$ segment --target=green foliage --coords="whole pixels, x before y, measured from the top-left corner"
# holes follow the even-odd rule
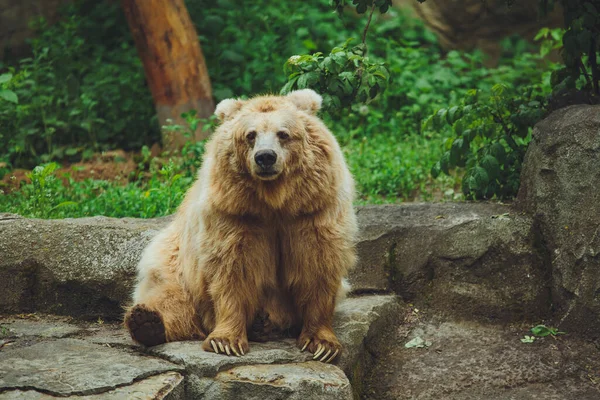
[[[0,100],[5,101],[16,104],[18,104],[18,97],[16,93],[10,89],[8,87],[13,76],[11,73],[0,74]]]
[[[40,162],[61,159],[77,159],[82,157],[85,150],[92,151],[104,149],[108,147],[139,148],[145,143],[159,140],[151,96],[144,82],[144,73],[123,18],[118,11],[118,5],[86,1],[70,5],[63,13],[68,16],[51,27],[43,20],[34,21],[34,26],[38,34],[32,41],[32,56],[20,60],[18,64],[9,68],[12,79],[4,84],[19,100],[17,105],[6,105],[0,101],[0,157],[18,166],[32,166]]]
[[[372,62],[365,55],[365,45],[361,43],[350,48],[351,38],[343,46],[333,48],[329,55],[325,56],[321,53],[316,53],[311,55],[295,56],[290,57],[285,65],[285,71],[288,75],[288,81],[281,90],[282,95],[296,89],[311,88],[322,94],[324,110],[332,114],[339,114],[352,105],[367,104],[384,91],[388,84],[389,74],[382,62]]]
[[[341,20],[333,13],[326,1],[289,2],[268,0],[237,2],[230,0],[187,0],[186,4],[198,32],[209,73],[216,101],[235,96],[247,96],[259,93],[277,93],[286,81],[286,77],[282,72],[282,67],[290,55],[314,52],[326,52],[337,44],[345,41],[357,23],[356,19]]]
[[[452,124],[444,123],[440,129],[423,129],[422,121],[442,108],[449,110],[456,106],[463,109],[470,90],[476,89],[478,102],[460,116],[465,123],[482,124],[490,118],[484,99],[491,97],[494,85],[500,82],[507,88],[499,97],[502,121],[521,126],[506,115],[519,106],[510,102],[510,92],[523,97],[527,86],[538,85],[531,98],[549,92],[551,66],[541,62],[539,54],[528,53],[535,49],[521,40],[507,38],[498,68],[486,68],[482,52],[442,52],[434,35],[422,23],[391,7],[381,16],[383,2],[355,1],[353,5],[367,4],[368,17],[346,10],[340,19],[326,1],[278,2],[267,0],[247,2],[187,0],[188,9],[199,33],[216,100],[278,91],[289,81],[284,91],[313,86],[325,96],[327,111],[321,115],[338,139],[358,184],[361,202],[395,202],[410,199],[455,199],[463,179],[460,168],[433,180],[429,172],[459,137]],[[1,86],[19,95],[19,105],[0,100],[0,159],[14,166],[30,166],[52,160],[68,163],[109,147],[141,150],[138,169],[128,184],[91,180],[76,182],[70,174],[53,170],[42,191],[35,190],[34,183],[6,196],[0,195],[0,211],[53,218],[93,215],[152,217],[172,212],[189,186],[202,159],[205,144],[190,140],[171,164],[152,157],[148,147],[159,139],[151,97],[144,83],[143,72],[119,8],[83,2],[67,8],[63,22],[41,30],[40,43],[33,43],[34,56],[11,67],[12,79]],[[479,144],[490,147],[495,139],[509,154],[508,144],[496,135],[496,139],[476,137],[470,144],[471,155],[464,153],[465,166],[469,157],[485,169],[495,164],[477,152]],[[202,121],[189,112],[184,125],[165,127],[189,134],[201,123],[212,127],[216,120]],[[516,138],[523,147],[527,139]],[[40,201],[41,192],[50,194]],[[552,33],[542,39],[551,41]],[[5,132],[17,132],[10,138]],[[350,37],[361,38],[347,43]]]
[[[493,197],[508,198],[515,196],[519,186],[519,179],[523,158],[530,139],[531,127],[541,119],[545,111],[545,98],[543,90],[539,85],[525,88],[517,88],[498,83],[491,88],[490,92],[481,94],[476,90],[470,90],[460,104],[447,109],[440,109],[425,121],[425,126],[438,130],[450,126],[454,136],[446,141],[446,151],[433,167],[431,172],[433,177],[439,176],[441,172],[449,174],[452,169],[458,167],[467,169],[462,182],[463,193],[467,198],[484,199]]]
[[[356,7],[356,11],[360,14],[365,13],[370,6],[373,9],[377,8],[382,14],[387,12],[392,5],[392,0],[352,0],[352,4]],[[331,0],[331,5],[335,8],[338,13],[343,13],[344,7],[350,2],[346,0]]]
[[[87,179],[81,182],[75,181],[69,172],[57,174],[58,165],[54,163],[37,166],[30,175],[31,183],[23,185],[20,190],[12,194],[0,197],[3,212],[12,212],[31,217],[50,218],[81,217],[95,215],[103,215],[117,217],[132,217],[147,218],[167,215],[175,211],[193,178],[182,174],[180,165],[171,160],[161,167],[155,162],[150,163],[149,180],[140,179],[122,186],[108,181]]]
[[[446,151],[432,169],[431,173],[434,178],[442,173],[449,174],[454,167],[467,168],[461,185],[466,198],[485,199],[494,197],[510,198],[515,196],[518,189],[521,166],[533,126],[545,115],[550,87],[556,96],[573,89],[584,89],[600,95],[600,72],[597,61],[600,50],[600,0],[579,0],[575,1],[561,1],[564,11],[566,30],[543,28],[534,39],[541,40],[539,57],[544,57],[552,50],[561,50],[565,66],[561,68],[553,65],[548,66],[551,73],[549,85],[545,82],[517,79],[511,83],[498,77],[497,84],[488,91],[471,91],[459,105],[438,110],[426,120],[425,127],[441,130],[445,125],[450,125],[454,138],[446,141]],[[543,14],[554,8],[554,0],[540,0],[540,9]],[[523,65],[515,64],[514,72],[521,73]]]
[[[167,131],[172,131],[181,133],[188,139],[181,150],[181,168],[188,173],[192,174],[200,168],[204,151],[205,142],[193,140],[195,133],[200,125],[202,132],[210,131],[214,131],[218,123],[218,118],[214,115],[206,119],[199,118],[196,111],[194,110],[181,115],[187,125],[172,124],[161,127]]]
[[[600,69],[598,65],[598,59],[600,51],[600,0],[561,0],[566,30],[562,38],[563,47],[562,56],[565,67],[555,72],[552,82],[555,93],[571,89],[583,89],[588,90],[600,97]],[[555,4],[555,0],[540,0],[540,8],[543,14],[553,9]]]

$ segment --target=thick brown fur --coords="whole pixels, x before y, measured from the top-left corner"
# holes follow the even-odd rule
[[[156,326],[158,314],[164,327],[164,341],[206,338],[202,346],[207,351],[236,349],[235,354],[249,351],[247,334],[258,315],[267,315],[270,326],[281,331],[297,326],[300,331],[298,344],[312,352],[335,355],[342,348],[332,329],[332,319],[336,302],[343,290],[343,279],[355,262],[356,218],[352,207],[354,184],[336,139],[315,114],[320,107],[321,97],[308,89],[285,96],[264,96],[246,100],[223,100],[215,112],[222,122],[207,144],[204,161],[196,182],[187,194],[172,223],[154,239],[144,252],[138,268],[138,281],[134,295],[134,304],[125,315],[125,323],[135,340],[153,346],[161,338],[148,340],[149,331],[162,332]],[[255,160],[258,142],[277,152],[276,176],[262,179]],[[145,310],[149,314],[147,323],[140,317]]]

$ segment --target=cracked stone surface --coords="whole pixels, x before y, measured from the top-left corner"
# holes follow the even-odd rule
[[[519,208],[534,216],[547,250],[547,263],[552,275],[551,288],[555,311],[564,329],[577,330],[600,338],[600,333],[597,328],[600,324],[600,195],[597,185],[600,180],[600,106],[579,105],[558,110],[536,125],[523,165],[522,180],[517,200]]]
[[[202,351],[200,341],[174,342],[150,348],[143,348],[133,343],[121,324],[101,322],[88,322],[50,315],[30,314],[0,317],[0,398],[50,398],[49,395],[91,398],[135,398],[141,392],[146,391],[156,397],[138,397],[160,399],[156,393],[169,393],[169,399],[190,398],[239,398],[241,389],[244,398],[277,399],[352,399],[351,381],[359,383],[363,376],[363,371],[357,374],[353,366],[370,356],[365,353],[365,343],[376,336],[380,328],[397,322],[401,307],[395,295],[371,295],[348,298],[339,305],[334,320],[334,327],[344,347],[336,365],[313,362],[311,353],[299,351],[293,339],[251,344],[251,351],[244,357],[230,357]],[[185,376],[186,384],[177,381],[176,376]]]
[[[77,339],[66,338],[58,340],[41,342],[30,346],[13,348],[5,346],[0,353],[0,390],[21,389],[33,389],[57,396],[98,394],[120,386],[129,385],[137,380],[168,371],[180,371],[181,367],[167,361],[113,348],[98,345]]]
[[[301,362],[311,360],[313,356],[306,352],[302,352],[296,346],[294,339],[286,339],[264,343],[250,343],[250,352],[243,357],[230,357],[201,350],[201,342],[195,342],[191,341],[166,343],[149,349],[150,354],[156,355],[178,364],[185,365],[186,369],[198,375],[208,377],[215,376],[218,372],[233,367],[252,364],[276,364]],[[400,307],[394,295],[380,295],[378,296],[364,296],[346,299],[338,306],[334,320],[334,329],[344,348],[336,364],[342,369],[348,372],[363,349],[363,343],[374,323],[380,319],[392,319],[399,314]]]
[[[184,377],[179,372],[167,372],[138,381],[128,386],[121,387],[102,393],[94,395],[72,395],[68,397],[75,400],[125,400],[141,400],[145,399],[162,400],[183,400],[185,396],[184,384],[183,381]],[[15,390],[2,393],[0,393],[0,400],[47,400],[56,399],[56,397],[33,390]]]
[[[531,218],[517,212],[510,206],[488,203],[447,203],[443,204],[410,204],[399,206],[366,206],[357,211],[361,225],[360,258],[371,268],[358,269],[362,281],[371,280],[374,286],[384,284],[381,277],[387,277],[387,287],[392,289],[406,301],[419,303],[456,317],[509,321],[543,317],[550,313],[550,302],[547,281],[551,279],[547,271]]]
[[[353,400],[353,395],[350,383],[342,371],[334,366],[314,361],[309,362],[289,364],[240,366],[219,373],[212,379],[201,378],[192,381],[191,385],[195,398],[201,398],[207,400],[232,400],[242,398],[249,400],[280,399],[299,400],[313,399],[318,400]]]

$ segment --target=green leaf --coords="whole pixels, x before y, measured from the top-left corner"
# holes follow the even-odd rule
[[[60,208],[67,206],[75,206],[79,204],[78,202],[70,201],[66,201],[57,205],[50,210],[53,211]]]
[[[15,104],[18,104],[18,97],[15,92],[14,92],[10,90],[0,90],[0,98]]]
[[[440,161],[437,161],[433,166],[431,170],[431,174],[434,179],[435,179],[439,176],[441,172],[441,168]]]
[[[490,179],[497,179],[500,175],[500,165],[497,159],[491,155],[486,155],[481,159],[480,164],[486,171]]]
[[[473,170],[472,176],[474,181],[474,189],[477,191],[482,191],[486,188],[489,183],[489,176],[486,170],[480,166],[475,166]]]
[[[440,164],[440,168],[445,174],[449,175],[449,170],[450,164],[449,159],[450,161],[450,152],[445,152],[442,156],[439,162]]]
[[[531,327],[531,332],[535,335],[541,337],[545,337],[550,335],[555,336],[560,334],[564,334],[564,332],[559,332],[558,329],[545,326],[546,325],[538,325],[532,328]]]
[[[504,147],[501,143],[497,142],[493,143],[490,147],[490,153],[493,157],[497,159],[499,163],[503,164],[506,160],[506,151]]]
[[[536,339],[535,336],[532,336],[524,335],[524,337],[519,340],[523,343],[533,343],[535,340]]]
[[[280,92],[281,95],[285,95],[292,91],[294,87],[295,83],[296,83],[300,76],[296,76],[292,78],[282,87],[282,88]]]
[[[461,118],[462,114],[462,111],[460,107],[456,106],[454,106],[449,109],[446,115],[448,124],[453,124],[457,119]]]
[[[0,74],[0,84],[6,83],[7,82],[11,80],[13,76],[11,73]]]
[[[434,129],[441,129],[446,118],[447,109],[441,109],[434,115],[433,119],[433,123]]]
[[[451,146],[450,153],[450,157],[449,159],[451,168],[457,166],[457,165],[460,161],[462,157],[464,142],[463,138],[458,138],[453,141],[453,142]]]

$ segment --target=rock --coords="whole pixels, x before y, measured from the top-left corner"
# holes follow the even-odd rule
[[[27,390],[31,389],[56,396],[89,395],[106,392],[149,376],[171,371],[181,371],[181,367],[164,360],[146,357],[124,350],[100,346],[76,339],[60,339],[60,340],[36,343],[30,346],[4,349],[0,352],[0,390]]]
[[[312,361],[299,364],[260,365],[240,366],[218,373],[214,379],[201,378],[192,380],[190,385],[192,398],[200,398],[208,400],[232,400],[242,398],[249,400],[265,400],[278,399],[301,400],[309,399],[322,400],[353,400],[353,395],[349,380],[340,369],[332,365]]]
[[[344,348],[336,363],[349,377],[352,383],[359,383],[364,373],[360,367],[373,362],[371,358],[364,350],[365,343],[370,342],[376,348],[379,332],[396,324],[401,314],[401,307],[395,296],[389,295],[382,296],[365,296],[346,299],[339,305],[334,318],[334,329]],[[250,343],[250,352],[242,357],[230,357],[201,350],[201,342],[195,341],[173,342],[148,349],[151,354],[184,366],[186,370],[195,375],[202,377],[215,377],[221,372],[242,366],[251,365],[261,365],[292,364],[312,360],[312,355],[306,352],[301,352],[297,347],[293,338],[263,343]]]
[[[36,336],[44,338],[61,338],[73,335],[82,331],[82,329],[65,321],[66,318],[49,317],[45,319],[32,318],[31,319],[19,318],[11,318],[0,321],[0,338],[5,337],[13,338],[27,336]]]
[[[46,315],[33,315],[27,321],[11,317],[0,318],[0,327],[4,327],[8,341],[0,344],[0,398],[41,398],[45,395],[74,397],[100,395],[110,398],[136,398],[135,393],[159,393],[152,388],[166,387],[161,393],[171,393],[174,399],[182,398],[183,383],[174,378],[185,374],[186,398],[218,398],[307,399],[352,399],[351,382],[359,387],[369,366],[374,365],[373,357],[365,352],[365,345],[377,350],[381,346],[380,333],[396,325],[401,314],[401,307],[395,295],[371,295],[345,299],[338,307],[334,320],[334,328],[344,348],[335,365],[312,361],[312,355],[297,348],[293,339],[251,344],[250,352],[242,357],[230,357],[202,351],[200,341],[174,342],[147,349],[136,345],[126,337],[125,329],[118,323],[69,322],[66,318]],[[172,378],[148,380],[154,375]],[[173,370],[178,375],[164,375]]]
[[[591,400],[600,398],[600,389],[597,382],[600,365],[600,354],[593,343],[574,335],[540,338],[529,344],[520,341],[524,334],[530,334],[531,325],[518,324],[510,326],[484,324],[472,321],[450,321],[426,315],[414,323],[391,331],[387,348],[370,349],[380,361],[366,376],[363,398],[371,400],[429,400],[440,399],[457,400],[556,399],[582,399]],[[431,342],[431,346],[422,348],[405,348],[404,344],[417,336]]]
[[[80,399],[93,400],[151,399],[156,400],[181,400],[185,399],[185,390],[183,381],[184,377],[180,374],[176,372],[168,372],[161,374],[149,377],[140,381],[135,382],[128,386],[120,387],[100,394],[79,396],[80,395],[72,395],[67,398],[76,400]],[[57,397],[31,390],[22,391],[20,390],[7,391],[9,392],[0,393],[0,400],[7,400],[11,399],[20,400],[50,400],[55,399]]]
[[[456,316],[489,318],[506,321],[545,316],[550,310],[548,283],[549,278],[530,217],[518,214],[513,208],[499,204],[477,203],[446,203],[442,204],[408,204],[400,206],[367,206],[360,209],[358,215],[361,229],[359,274],[377,277],[389,276],[389,281],[376,283],[383,289],[391,288],[406,300],[429,306]]]
[[[521,184],[517,200],[518,207],[533,216],[546,249],[546,261],[551,267],[553,305],[561,321],[561,329],[568,331],[583,331],[599,337],[600,315],[600,196],[598,185],[600,181],[600,106],[587,106],[583,105],[565,108],[555,112],[535,126],[532,140],[526,155],[522,171]]]
[[[472,50],[477,47],[496,59],[500,56],[502,49],[499,38],[514,35],[519,35],[531,41],[540,29],[544,27],[562,27],[562,9],[557,5],[556,9],[544,18],[538,18],[538,0],[523,0],[516,2],[509,7],[505,1],[483,2],[479,0],[428,0],[422,3],[414,1],[409,1],[416,12],[429,28],[435,32],[442,46],[447,49],[453,49]]]
[[[388,292],[394,290],[408,300],[432,305],[460,315],[509,320],[532,316],[544,316],[549,310],[547,283],[548,277],[539,254],[530,218],[518,215],[509,207],[496,204],[474,203],[448,203],[358,207],[357,212],[361,231],[358,245],[359,263],[349,276],[354,293]],[[163,218],[155,220],[115,219],[101,217],[50,221],[29,219],[6,215],[0,217],[0,252],[5,255],[0,261],[0,312],[49,312],[88,318],[120,319],[123,306],[129,301],[135,274],[135,266],[142,250],[151,238],[168,220]]]
[[[155,233],[168,221],[164,218],[152,220],[119,219],[100,217],[76,219],[50,220],[24,219],[14,215],[0,214],[0,312],[9,313],[39,311],[95,319],[100,316],[115,319],[120,318],[123,312],[121,306],[129,300],[137,263],[142,250]]]

